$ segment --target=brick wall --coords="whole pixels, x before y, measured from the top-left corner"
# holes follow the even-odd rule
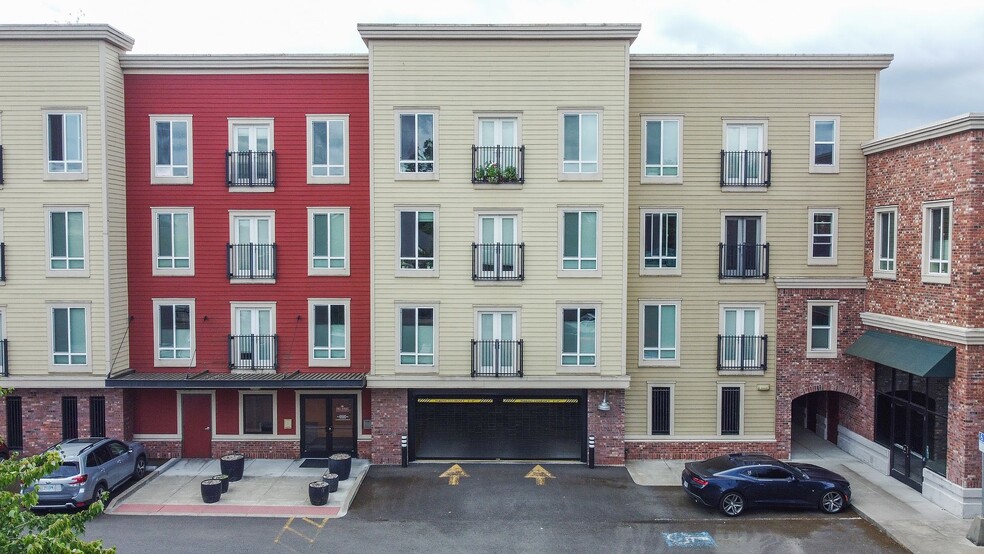
[[[664,441],[652,442],[632,441],[626,443],[626,459],[677,459],[690,460],[703,459],[738,452],[746,452],[764,453],[779,458],[788,458],[788,449],[782,450],[779,443],[771,441],[761,442],[737,441],[680,441],[676,442]]]
[[[211,444],[212,458],[219,458],[224,455],[236,452],[244,454],[248,458],[277,459],[298,459],[300,455],[300,441],[279,441],[213,440]]]
[[[373,424],[371,448],[371,461],[375,464],[401,464],[401,439],[408,431],[408,393],[406,389],[374,389],[372,393],[372,420]]]
[[[89,398],[95,396],[105,397],[105,432],[108,437],[127,439],[133,436],[125,434],[124,415],[124,392],[117,389],[15,389],[10,396],[21,397],[24,446],[23,453],[27,455],[37,454],[62,440],[62,396],[73,396],[77,398],[77,427],[79,437],[91,436],[89,406]],[[6,403],[0,412],[0,429],[6,441]]]
[[[588,390],[587,399],[587,434],[595,436],[595,464],[600,465],[624,465],[625,459],[624,430],[625,400],[625,394],[624,390],[611,389],[613,390]],[[608,412],[599,411],[598,406],[605,397],[605,393],[611,408]]]
[[[956,345],[956,377],[951,381],[949,391],[949,408],[947,422],[947,479],[961,486],[974,488],[981,487],[981,454],[978,448],[977,432],[984,431],[984,346],[972,346]]]

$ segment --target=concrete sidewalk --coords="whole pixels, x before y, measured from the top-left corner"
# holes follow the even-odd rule
[[[973,520],[958,518],[927,500],[921,494],[889,476],[881,473],[830,443],[807,431],[793,430],[792,461],[813,463],[840,473],[850,481],[853,494],[851,501],[854,510],[906,548],[917,554],[984,554],[984,547],[976,547],[965,538]],[[685,462],[678,460],[635,461],[627,461],[626,466],[633,480],[639,485],[680,487],[680,476]]]
[[[308,496],[308,482],[319,480],[327,470],[323,468],[301,468],[302,460],[246,459],[243,480],[229,483],[229,489],[217,503],[207,504],[202,501],[200,486],[201,481],[221,472],[219,461],[207,459],[174,459],[163,465],[148,476],[122,493],[109,504],[106,513],[133,515],[185,515],[336,518],[345,515],[371,465],[365,460],[353,459],[350,478],[339,483],[339,490],[330,494],[328,503],[324,506],[311,506]]]

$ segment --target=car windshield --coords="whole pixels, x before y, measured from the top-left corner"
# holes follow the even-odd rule
[[[49,478],[64,478],[74,476],[79,474],[79,466],[78,462],[63,462],[60,466],[47,476]]]

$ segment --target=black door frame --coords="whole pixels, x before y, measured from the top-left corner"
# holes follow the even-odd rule
[[[300,457],[326,457],[336,453],[344,453],[356,456],[358,437],[358,418],[359,406],[357,394],[337,394],[319,393],[307,394],[303,393],[299,395],[300,411],[299,433],[300,437]],[[331,407],[331,399],[346,398],[351,400],[353,412],[352,421],[353,443],[352,449],[339,451],[335,449],[333,437],[333,421]],[[309,398],[323,399],[325,408],[325,419],[329,427],[326,433],[326,442],[323,450],[312,451],[306,441],[304,426],[306,421],[307,409],[305,400]]]

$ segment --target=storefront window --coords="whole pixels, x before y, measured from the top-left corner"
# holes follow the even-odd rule
[[[902,448],[923,460],[926,468],[942,475],[946,473],[948,393],[949,379],[923,377],[878,364],[876,368],[875,442],[891,449]]]

